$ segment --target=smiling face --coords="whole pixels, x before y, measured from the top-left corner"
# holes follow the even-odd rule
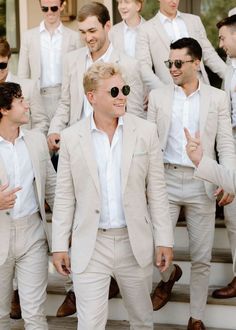
[[[139,13],[141,9],[141,3],[137,1],[133,0],[117,0],[119,13],[120,13],[121,17],[124,21],[129,21],[137,17],[137,18],[139,17]]]
[[[159,0],[160,4],[160,10],[162,14],[170,18],[174,18],[176,15],[178,8],[179,4],[179,0]]]
[[[40,3],[41,7],[50,7],[49,10],[47,12],[43,12],[42,10],[43,17],[46,25],[52,25],[59,24],[60,22],[60,15],[63,9],[63,5],[61,5],[61,1],[59,0],[41,0]],[[54,12],[50,9],[50,8],[54,6],[58,6],[58,10]]]
[[[120,74],[116,74],[109,78],[105,79],[100,79],[100,80],[96,89],[87,93],[87,97],[93,108],[95,113],[98,113],[100,117],[108,119],[114,119],[124,115],[125,114],[127,98],[121,91],[121,90],[125,83]],[[119,93],[116,97],[112,97],[110,92],[112,87],[119,87]]]
[[[194,59],[189,55],[187,53],[187,48],[183,48],[181,49],[171,49],[170,54],[170,61],[180,60],[184,62],[185,62],[180,69],[176,68],[174,64],[173,64],[171,70],[170,68],[170,73],[172,77],[175,84],[182,87],[187,84],[191,83],[195,80],[197,79],[197,73],[199,66],[200,62],[198,59]],[[187,62],[185,61],[190,61],[193,60],[193,62]]]
[[[11,110],[1,109],[2,119],[0,120],[4,120],[13,125],[18,127],[29,122],[29,107],[28,103],[24,100],[23,96],[15,98],[13,98],[11,105]]]
[[[101,24],[96,16],[88,16],[84,21],[80,22],[78,22],[79,29],[81,36],[82,41],[86,44],[93,58],[102,56],[105,52],[109,45],[108,32],[110,29],[110,21],[107,21],[104,26]]]
[[[224,49],[226,53],[229,57],[234,58],[236,57],[236,28],[235,28],[228,26],[222,26],[219,30],[219,47]]]

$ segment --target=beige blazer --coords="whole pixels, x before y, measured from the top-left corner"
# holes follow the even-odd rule
[[[200,135],[205,155],[212,159],[215,159],[215,142],[219,157],[220,163],[228,168],[236,168],[236,159],[229,113],[229,108],[227,100],[227,96],[225,92],[208,85],[201,83],[200,90],[200,104],[199,109]],[[172,116],[172,110],[174,94],[174,85],[169,85],[152,91],[150,92],[148,112],[148,120],[157,124],[157,129],[163,153],[167,144],[168,137]],[[206,182],[205,183],[206,192],[209,198],[213,199],[213,193],[216,188],[213,184]]]
[[[233,67],[230,62],[227,66],[227,67],[225,75],[223,82],[223,88],[226,92],[228,96],[229,100],[230,103],[231,97],[230,93],[231,87],[231,83],[234,71]]]
[[[24,138],[27,148],[29,152],[32,163],[35,176],[35,189],[36,197],[38,201],[39,209],[42,219],[44,228],[48,239],[49,247],[51,246],[51,240],[47,226],[45,211],[45,199],[46,199],[52,210],[53,206],[54,196],[56,180],[56,174],[54,170],[49,156],[48,149],[45,137],[43,134],[37,131],[32,131],[24,130]],[[10,244],[10,210],[0,210],[0,252],[0,266],[4,263],[8,255],[9,248]],[[0,185],[7,183],[7,174],[3,159],[0,156]]]
[[[131,245],[135,258],[141,267],[145,267],[153,259],[153,245],[160,246],[173,246],[173,230],[169,212],[169,206],[164,178],[162,157],[156,131],[156,126],[144,120],[127,113],[124,117],[121,174],[123,205]],[[52,229],[53,251],[69,251],[69,239],[72,231],[71,261],[73,272],[78,273],[83,272],[87,266],[94,250],[101,211],[101,196],[97,165],[94,155],[90,125],[90,116],[63,131],[61,137],[61,145],[57,179],[56,195],[53,213]],[[149,206],[148,212],[147,201]]]
[[[19,56],[18,71],[18,76],[21,78],[31,78],[37,81],[40,81],[41,72],[40,49],[40,36],[39,27],[36,27],[25,32],[22,38],[20,52]],[[78,48],[81,46],[80,38],[79,33],[67,28],[63,25],[63,38],[62,43],[63,47],[61,48],[62,56],[62,62],[63,64],[65,54]]]
[[[70,126],[80,120],[82,114],[84,98],[83,79],[84,74],[86,71],[86,65],[87,47],[83,47],[66,55],[63,72],[62,90],[60,102],[55,114],[51,121],[48,134],[55,133],[59,133],[68,126]],[[119,64],[124,74],[124,78],[131,88],[131,92],[127,99],[127,111],[141,117],[145,116],[143,108],[143,103],[144,97],[143,86],[139,72],[138,64],[136,60],[114,49],[110,58],[110,62]]]
[[[158,15],[155,16],[140,27],[136,44],[136,57],[140,62],[142,79],[150,90],[158,87],[163,84],[169,84],[173,82],[170,74],[164,63],[164,61],[169,59],[170,45],[170,40],[164,28],[159,19]],[[209,82],[204,66],[205,65],[209,67],[212,71],[216,73],[222,78],[225,76],[226,65],[217,54],[207,37],[205,29],[199,17],[191,14],[181,13],[181,17],[185,23],[190,37],[196,39],[201,45],[203,52],[203,62],[200,66],[202,77],[205,83]]]
[[[121,52],[125,53],[124,42],[124,22],[122,21],[113,26],[109,32],[109,38],[115,48]],[[137,32],[142,24],[146,21],[142,18],[140,25],[137,28]]]
[[[26,79],[20,78],[10,73],[10,81],[16,83],[20,85],[22,89],[22,93],[30,108],[30,117],[28,125],[24,125],[24,128],[31,129],[35,128],[40,129],[40,131],[46,135],[49,127],[48,118],[44,109],[40,93],[36,82],[30,79]]]

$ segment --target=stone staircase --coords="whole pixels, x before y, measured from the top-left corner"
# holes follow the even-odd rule
[[[208,330],[225,330],[227,329],[236,330],[236,298],[226,299],[215,299],[211,297],[211,292],[216,288],[223,286],[232,280],[232,262],[227,235],[223,220],[216,220],[215,233],[210,280],[209,294],[204,322]],[[189,316],[189,288],[190,264],[190,259],[188,251],[188,239],[185,220],[177,223],[175,234],[175,248],[174,255],[175,263],[179,264],[183,271],[183,275],[174,287],[172,296],[170,302],[163,308],[159,311],[154,312],[155,329],[164,330],[179,330],[186,329]],[[49,328],[55,330],[60,329],[69,330],[76,329],[76,320],[75,315],[69,318],[59,319],[54,317],[59,306],[62,302],[65,296],[65,291],[64,287],[65,279],[56,273],[52,264],[50,255],[49,270],[49,280],[47,305],[46,310],[49,317]],[[129,329],[128,322],[128,315],[123,305],[121,295],[109,301],[109,321],[106,330],[125,329]],[[17,330],[22,330],[21,321],[12,321],[12,329]],[[160,278],[157,270],[155,269],[153,278],[154,286],[159,282]],[[48,221],[50,224],[51,218],[48,214]]]

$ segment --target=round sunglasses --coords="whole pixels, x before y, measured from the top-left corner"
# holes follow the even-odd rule
[[[0,70],[5,70],[7,68],[8,64],[9,63],[4,62],[0,62]]]
[[[49,9],[53,12],[57,12],[59,8],[58,6],[50,6],[52,7],[45,6],[41,6],[41,8],[42,12],[46,12],[45,13],[49,11]]]
[[[113,98],[117,97],[119,95],[119,91],[121,91],[124,96],[128,96],[130,92],[130,87],[129,85],[125,85],[120,89],[117,87],[112,87],[109,92],[110,94]]]
[[[185,61],[179,60],[170,61],[172,60],[168,60],[163,62],[165,63],[165,64],[168,69],[171,69],[173,65],[174,64],[177,69],[180,69],[182,67],[184,63],[193,62],[195,61],[193,60],[189,60]]]

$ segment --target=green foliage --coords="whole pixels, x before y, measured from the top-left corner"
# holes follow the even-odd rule
[[[159,2],[156,0],[146,0],[144,4],[143,9],[141,13],[142,16],[147,20],[155,16],[159,9]]]
[[[212,43],[215,48],[219,47],[218,46],[218,30],[216,27],[216,23],[222,19],[228,16],[228,11],[236,6],[236,1],[234,0],[202,0],[201,3],[201,18],[207,32],[208,37],[209,39]]]

